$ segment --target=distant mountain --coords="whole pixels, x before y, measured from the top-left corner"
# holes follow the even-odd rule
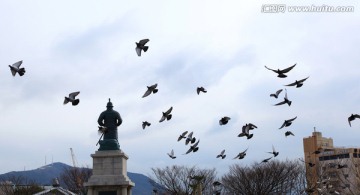
[[[3,174],[0,174],[0,180],[6,179],[12,176],[18,177],[22,177],[35,182],[40,185],[51,185],[53,178],[59,178],[64,169],[72,167],[63,163],[57,162],[33,170],[23,171],[14,171]],[[151,179],[146,176],[142,174],[128,172],[128,177],[136,184],[132,191],[134,195],[142,194],[140,195],[150,195],[152,191],[153,187],[149,181]],[[60,180],[60,184],[64,187],[61,182]]]

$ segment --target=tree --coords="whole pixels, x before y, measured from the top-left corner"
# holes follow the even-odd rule
[[[39,192],[43,190],[34,180],[30,180],[24,177],[20,176],[11,175],[6,178],[3,178],[0,182],[0,194],[13,195],[30,195]]]
[[[92,174],[92,170],[88,168],[82,167],[83,168],[73,167],[66,167],[60,176],[60,180],[65,184],[66,188],[75,193],[80,194],[86,194],[87,191],[85,185],[84,187],[84,183],[88,181],[88,180]]]
[[[303,164],[298,161],[293,161],[287,160],[282,162],[277,160],[273,160],[266,163],[255,163],[249,166],[241,166],[237,164],[230,166],[229,172],[222,177],[222,183],[229,194],[247,195],[270,194],[304,194],[305,190],[306,181],[305,176],[305,170]]]
[[[164,168],[152,168],[153,176],[148,177],[152,179],[150,181],[156,190],[158,194],[173,194],[180,195],[201,194],[199,193],[208,194],[213,194],[212,182],[214,182],[216,175],[215,169],[200,169],[194,166],[193,167],[189,167],[173,165],[172,167],[167,166]]]

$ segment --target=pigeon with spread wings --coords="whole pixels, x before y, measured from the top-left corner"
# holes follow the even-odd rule
[[[64,103],[63,103],[64,105],[68,103],[69,102],[71,102],[73,106],[79,105],[78,104],[80,100],[79,99],[75,99],[75,97],[81,92],[77,91],[79,92],[74,92],[69,94],[69,97],[65,97]]]
[[[220,154],[216,156],[216,158],[220,158],[221,157],[223,159],[226,157],[225,150],[222,150]]]
[[[189,150],[183,155],[188,154],[191,152],[197,152],[199,148],[198,145],[200,141],[200,138],[196,143],[191,146],[190,146]]]
[[[356,120],[354,119],[359,118],[360,120],[360,115],[358,114],[351,114],[350,118],[349,116],[348,118],[348,122],[351,128],[351,121]]]
[[[272,150],[274,151],[270,152],[267,152],[273,154],[274,156],[275,157],[280,153],[276,151],[274,147],[275,146],[272,146]]]
[[[290,135],[295,136],[291,131],[286,131],[285,133],[285,137],[290,136]]]
[[[277,99],[279,94],[284,90],[282,89],[279,90],[275,92],[277,93],[271,94],[270,93],[270,97],[275,97]]]
[[[163,122],[166,118],[166,120],[170,120],[172,117],[172,115],[170,114],[173,108],[174,107],[170,107],[167,111],[162,113],[162,117],[159,122]]]
[[[308,79],[309,77],[302,79],[298,81],[299,80],[294,80],[296,81],[287,85],[284,86],[296,86],[298,88],[302,86],[303,86],[304,81]]]
[[[144,130],[146,126],[150,126],[152,124],[147,121],[143,121],[145,122],[142,122],[142,127]]]
[[[185,141],[185,145],[189,145],[187,144],[192,143],[193,144],[196,140],[195,136],[194,138],[193,136],[193,132],[192,132],[190,133],[189,133]]]
[[[292,102],[292,101],[289,100],[287,96],[287,91],[285,88],[285,96],[283,101],[276,104],[273,106],[276,106],[284,104],[288,104],[288,106],[290,106]]]
[[[175,159],[176,157],[174,153],[174,152],[173,148],[170,153],[167,153],[170,158]]]
[[[207,93],[207,92],[204,87],[197,87],[197,93],[199,96],[200,92]]]
[[[158,89],[156,89],[157,87],[157,82],[156,84],[149,86],[147,86],[147,90],[142,97],[143,98],[149,96],[152,92],[154,94],[158,92]]]
[[[187,137],[185,135],[189,132],[187,131],[184,132],[179,136],[177,141],[181,141],[179,140],[184,139]]]
[[[296,66],[296,64],[294,64],[294,65],[282,70],[278,69],[277,70],[271,69],[266,66],[264,67],[267,68],[267,69],[272,71],[276,73],[277,73],[279,78],[284,78],[288,76],[284,74],[288,72]]]
[[[292,123],[297,117],[297,116],[291,119],[285,120],[281,127],[278,129],[282,129],[281,128],[290,126]]]
[[[149,39],[143,39],[139,41],[139,43],[136,42],[136,49],[135,47],[138,56],[139,56],[140,58],[141,54],[142,49],[145,53],[147,51],[149,47],[144,45],[148,42],[149,42]]]
[[[25,68],[20,68],[20,67],[22,63],[22,61],[19,61],[11,65],[9,65],[12,75],[15,76],[17,72],[20,76],[23,76],[25,73]]]
[[[246,152],[248,149],[247,147],[247,149],[242,152],[241,152],[235,157],[232,159],[242,159],[246,156]]]

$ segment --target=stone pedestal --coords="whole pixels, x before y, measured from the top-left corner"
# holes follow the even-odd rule
[[[93,158],[93,172],[87,183],[84,184],[88,189],[88,195],[131,195],[131,188],[136,185],[128,178],[127,173],[127,161],[128,157],[125,153],[120,150],[107,150],[103,151],[97,151],[90,156]]]

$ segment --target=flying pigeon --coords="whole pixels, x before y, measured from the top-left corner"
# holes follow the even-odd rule
[[[150,126],[152,124],[147,121],[143,121],[145,122],[142,122],[142,127],[144,130],[146,126]]]
[[[296,66],[296,62],[294,65],[282,70],[279,69],[275,70],[271,69],[266,66],[264,67],[267,68],[267,69],[272,71],[276,73],[277,73],[279,78],[283,78],[288,77],[284,74],[288,72]]]
[[[263,162],[260,163],[266,163],[273,157],[268,158],[261,161]]]
[[[308,77],[303,79],[302,79],[298,81],[297,79],[295,82],[294,82],[290,84],[284,86],[295,86],[295,84],[297,88],[299,88],[304,84],[302,83],[310,77]]]
[[[270,94],[270,97],[273,97],[278,98],[278,95],[284,90],[282,89],[279,90],[275,92],[277,93],[273,94]]]
[[[142,97],[142,98],[146,97],[152,93],[154,94],[158,92],[158,89],[156,89],[157,87],[157,82],[156,84],[149,86],[147,86],[147,90]]]
[[[80,101],[79,99],[75,99],[75,97],[81,92],[77,91],[79,92],[74,92],[69,94],[69,97],[65,97],[64,103],[63,103],[64,105],[68,103],[68,102],[72,102],[73,107],[74,106],[78,105],[79,101]]]
[[[136,49],[135,47],[138,56],[139,56],[140,58],[141,54],[142,49],[145,53],[148,49],[148,48],[149,47],[144,45],[150,40],[148,39],[143,39],[139,41],[139,43],[136,42]]]
[[[287,91],[285,88],[285,94],[284,101],[278,103],[273,106],[276,106],[281,105],[287,103],[285,104],[289,104],[287,105],[290,106],[292,102],[292,101],[289,100],[287,96]]]
[[[193,132],[192,132],[188,134],[188,136],[185,141],[185,143],[187,146],[190,141],[192,144],[196,141],[196,139],[195,137],[192,137],[193,133]]]
[[[190,145],[190,149],[183,155],[190,153],[191,152],[197,152],[199,148],[198,145],[200,141],[200,138],[196,143],[191,146]]]
[[[25,68],[18,68],[21,66],[22,62],[23,61],[19,61],[13,64],[14,65],[9,65],[12,75],[15,76],[17,72],[20,76],[23,76],[25,73]]]
[[[348,117],[348,121],[351,128],[351,121],[356,120],[354,119],[359,118],[360,120],[360,115],[358,114],[352,114],[350,115],[352,116]]]
[[[246,156],[246,152],[248,149],[248,147],[245,151],[241,152],[235,157],[232,159],[242,159]]]
[[[240,137],[246,136],[248,138],[246,139],[251,139],[253,136],[253,134],[250,134],[249,131],[255,129],[253,128],[257,128],[257,126],[256,126],[251,123],[247,124],[245,124],[242,128],[242,132],[237,136]]]
[[[285,120],[281,127],[278,129],[282,129],[281,128],[290,126],[292,123],[297,117],[297,116],[291,119]]]
[[[285,133],[285,137],[286,137],[290,135],[295,136],[291,131],[286,131]]]
[[[207,93],[207,91],[203,88],[205,87],[197,87],[197,93],[199,96],[200,92]]]
[[[172,149],[170,153],[167,153],[170,158],[175,159],[176,157],[174,154],[174,150]]]
[[[222,125],[226,125],[231,118],[226,116],[224,117],[219,120],[219,124]]]
[[[273,154],[275,158],[279,153],[279,152],[276,151],[273,145],[272,147],[273,151],[271,152],[267,152]]]
[[[184,138],[185,139],[186,138],[185,135],[189,132],[187,131],[186,131],[182,133],[179,137],[177,141],[179,141]]]
[[[314,163],[310,162],[306,162],[310,167],[314,167],[316,165]],[[299,159],[299,160],[305,163],[305,161],[300,158]]]
[[[170,107],[169,110],[168,110],[165,112],[163,112],[162,117],[159,122],[163,122],[166,118],[166,120],[170,120],[172,117],[172,115],[170,114],[173,108],[174,107]]]
[[[223,153],[225,153],[225,149],[224,151],[223,149],[219,155],[218,154],[216,158],[220,158],[221,157],[223,159],[227,156]]]

